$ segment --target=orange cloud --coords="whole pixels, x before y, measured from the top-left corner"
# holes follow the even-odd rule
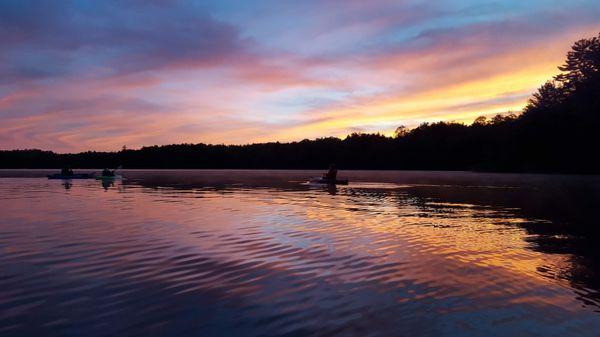
[[[256,139],[262,141],[277,139],[292,140],[326,135],[345,136],[352,130],[364,126],[379,126],[379,130],[391,135],[396,126],[403,124],[414,126],[423,122],[446,120],[469,123],[480,115],[488,115],[510,111],[518,113],[524,106],[531,93],[538,87],[558,73],[557,65],[561,64],[571,42],[579,36],[587,36],[586,32],[593,31],[593,27],[578,31],[570,32],[525,48],[519,48],[485,58],[468,59],[469,63],[447,70],[440,59],[449,58],[453,61],[462,58],[481,47],[476,46],[466,51],[441,48],[431,51],[399,56],[389,55],[381,58],[371,68],[367,65],[366,73],[382,73],[388,76],[409,77],[410,83],[404,87],[400,86],[397,92],[386,93],[379,95],[356,97],[352,101],[333,106],[312,110],[305,115],[305,123],[279,132],[269,137]]]

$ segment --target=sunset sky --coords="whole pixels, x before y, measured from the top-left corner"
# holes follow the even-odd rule
[[[571,44],[579,38],[595,36],[600,30],[600,0],[488,1],[478,0],[402,1],[169,1],[49,1],[1,0],[0,5],[0,149],[35,148],[58,151],[117,150],[124,145],[132,149],[146,145],[191,142],[238,144],[269,141],[288,141],[329,136],[342,137],[352,132],[382,132],[390,135],[398,125],[415,126],[423,122],[450,120],[469,123],[478,116],[520,110],[532,92],[557,72]]]

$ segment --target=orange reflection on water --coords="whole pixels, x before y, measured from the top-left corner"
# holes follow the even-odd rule
[[[148,292],[152,293],[158,316],[148,316],[149,320],[167,319],[158,313],[181,296],[194,299],[204,306],[231,306],[240,320],[260,320],[272,314],[280,315],[281,322],[262,323],[273,329],[319,327],[333,321],[343,326],[367,323],[360,320],[362,314],[381,308],[378,317],[398,317],[403,324],[414,329],[427,329],[417,324],[431,313],[454,324],[464,323],[473,329],[489,329],[493,322],[508,331],[525,318],[539,323],[550,318],[570,326],[594,326],[599,323],[593,297],[561,275],[568,275],[573,267],[572,255],[546,253],[535,248],[523,226],[531,221],[514,208],[442,199],[444,186],[431,187],[431,196],[417,191],[410,185],[388,188],[350,186],[331,190],[295,185],[291,187],[162,187],[142,182],[120,183],[104,188],[96,182],[74,182],[69,188],[46,180],[16,179],[1,185],[0,206],[9,211],[0,221],[1,266],[16,262],[28,271],[28,279],[41,279],[51,283],[65,277],[69,283],[77,279],[94,280],[89,287],[60,299],[94,297],[95,286],[115,283],[117,288],[106,290],[122,306],[136,306]],[[23,287],[30,293],[43,292],[38,283],[24,280]],[[28,301],[16,295],[16,299],[0,300],[0,309],[14,300]],[[386,324],[399,324],[398,319],[385,319]],[[150,289],[138,294],[135,289]],[[0,287],[8,281],[0,278]]]

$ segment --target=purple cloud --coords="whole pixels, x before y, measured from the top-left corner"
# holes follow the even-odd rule
[[[0,78],[7,82],[68,76],[82,72],[100,76],[135,72],[157,69],[167,66],[187,63],[212,65],[245,54],[250,42],[241,39],[238,30],[231,25],[216,21],[203,9],[179,1],[131,2],[112,1],[92,2],[43,1],[5,1],[0,6],[0,38],[3,42],[3,47],[0,51]]]

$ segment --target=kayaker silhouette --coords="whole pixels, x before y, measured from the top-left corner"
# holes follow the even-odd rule
[[[102,172],[102,176],[107,177],[111,177],[115,175],[114,171],[111,171],[107,168],[105,168]]]
[[[335,164],[330,164],[329,169],[326,173],[323,173],[321,177],[315,177],[309,179],[309,183],[316,184],[339,185],[348,185],[348,179],[338,179],[337,176],[338,171]]]
[[[323,179],[336,181],[337,175],[337,169],[335,164],[330,164],[329,169],[327,173],[323,174]]]
[[[61,169],[61,175],[64,176],[72,176],[74,174],[72,168],[71,170],[70,166],[66,166]]]

